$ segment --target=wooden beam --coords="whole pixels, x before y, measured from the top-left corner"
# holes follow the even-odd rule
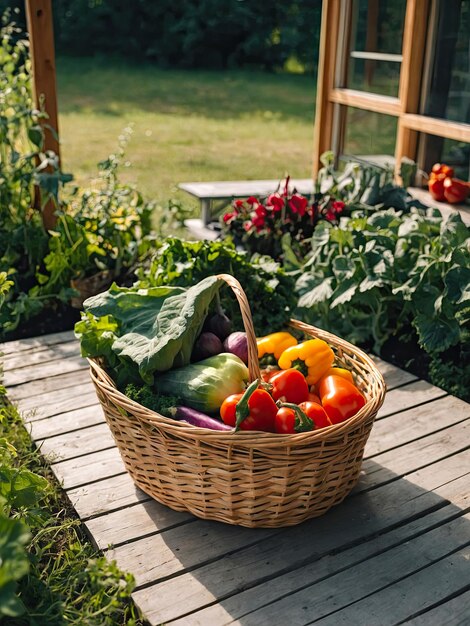
[[[340,12],[340,0],[323,0],[321,27],[316,106],[314,133],[313,166],[313,177],[316,178],[320,165],[320,156],[325,151],[331,149],[332,141],[334,105],[330,100],[329,95],[334,86]]]
[[[37,108],[42,110],[48,115],[47,119],[41,119],[40,122],[44,130],[44,149],[53,151],[60,158],[58,135],[58,113],[56,89],[56,76],[54,46],[52,7],[52,0],[26,0],[26,11],[30,45],[30,51],[32,63],[34,96]],[[54,227],[56,220],[54,213],[56,208],[52,201],[48,201],[42,210],[43,223],[46,230]],[[36,192],[36,200],[40,207],[40,196]]]
[[[396,176],[398,180],[401,160],[404,156],[416,160],[417,156],[417,146],[418,134],[415,129],[406,124],[403,116],[408,113],[413,114],[418,113],[420,100],[421,80],[423,73],[423,62],[427,30],[429,7],[429,0],[408,0],[406,10],[403,36],[402,53],[403,58],[400,75],[399,94],[400,107],[395,152]]]
[[[401,122],[404,127],[412,131],[424,133],[452,139],[458,141],[470,143],[470,124],[450,121],[417,114],[406,114],[401,117]]]
[[[331,102],[347,106],[359,108],[366,110],[389,115],[398,116],[400,111],[400,102],[398,98],[366,92],[350,89],[344,89],[338,88],[332,90],[329,98]]]

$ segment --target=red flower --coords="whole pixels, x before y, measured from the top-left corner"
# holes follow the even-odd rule
[[[223,219],[224,222],[227,222],[232,219],[235,215],[235,213],[229,213],[231,212],[224,214]]]
[[[332,209],[333,207],[334,212],[338,214],[342,212],[345,207],[345,203],[342,201],[337,200],[333,202]]]
[[[252,224],[255,226],[258,231],[262,229],[265,223],[265,221],[264,217],[256,214],[252,217]]]
[[[328,209],[327,213],[325,215],[326,220],[330,221],[334,221],[336,218],[336,214],[332,209]]]
[[[281,211],[284,206],[284,199],[279,196],[279,194],[272,194],[268,197],[267,201],[267,205],[272,207],[274,212]]]
[[[251,221],[247,221],[243,223],[244,230],[248,232],[251,228],[253,224],[252,223]]]
[[[245,201],[250,205],[259,204],[259,200],[256,198],[252,196]]]
[[[244,202],[242,199],[238,199],[234,201],[234,206],[238,208],[243,208]]]
[[[267,209],[262,205],[261,204],[256,207],[255,212],[257,216],[262,218],[266,217],[267,213]]]
[[[289,205],[293,213],[298,213],[302,217],[305,213],[307,208],[308,202],[307,198],[298,194],[293,194],[289,201]]]

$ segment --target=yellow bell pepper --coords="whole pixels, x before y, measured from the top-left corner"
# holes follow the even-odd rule
[[[257,339],[258,356],[259,360],[263,362],[264,365],[269,365],[276,364],[282,353],[288,348],[297,344],[297,339],[288,332],[276,332],[261,338]]]
[[[320,339],[311,339],[297,345],[287,348],[281,355],[278,361],[279,367],[282,369],[296,368],[304,374],[309,385],[316,384],[326,371],[331,368],[334,360],[334,355],[333,351],[327,343]]]

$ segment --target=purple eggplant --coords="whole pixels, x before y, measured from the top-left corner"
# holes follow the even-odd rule
[[[224,351],[231,353],[237,356],[246,364],[248,363],[248,348],[247,337],[245,332],[233,332],[226,338],[223,344]]]
[[[175,406],[177,407],[172,407],[167,411],[167,415],[179,421],[184,421],[194,426],[213,430],[226,431],[231,431],[234,429],[220,421],[192,408],[181,406]]]

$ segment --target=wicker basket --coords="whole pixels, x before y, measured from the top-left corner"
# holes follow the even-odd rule
[[[345,422],[316,431],[287,435],[248,431],[234,433],[198,428],[160,415],[129,399],[117,390],[113,381],[96,360],[90,360],[92,379],[109,425],[125,465],[137,486],[153,498],[175,510],[188,511],[199,517],[250,527],[277,527],[297,524],[309,518],[323,514],[332,506],[342,501],[358,480],[365,445],[375,417],[384,399],[385,385],[382,377],[371,359],[357,348],[333,335],[292,319],[291,326],[311,336],[326,340],[336,353],[337,361],[353,371],[357,383],[367,398],[367,403],[357,414]],[[256,342],[249,306],[242,288],[232,276],[220,275],[232,288],[238,298],[248,339],[250,379],[259,377]]]

